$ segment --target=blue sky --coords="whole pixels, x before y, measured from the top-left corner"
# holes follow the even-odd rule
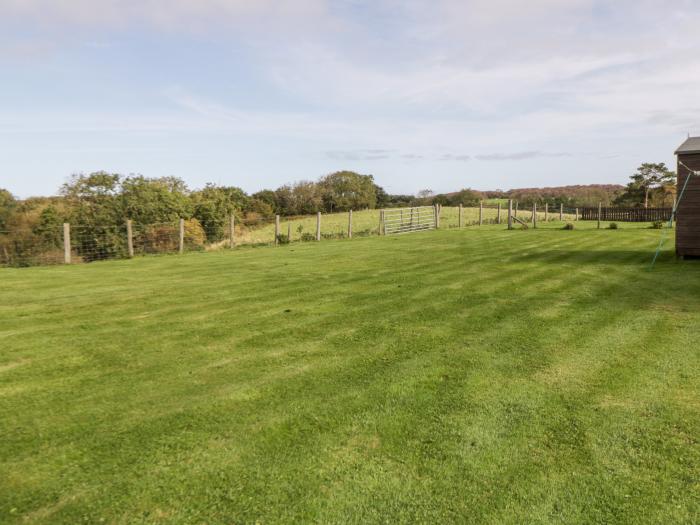
[[[299,180],[312,180],[340,168],[371,174],[390,192],[413,193],[426,188],[439,192],[466,188],[487,189],[594,183],[623,183],[641,162],[673,162],[673,150],[688,133],[700,135],[700,2],[685,0],[651,1],[533,0],[527,2],[496,0],[373,1],[273,0],[0,0],[0,184],[20,197],[54,194],[70,174],[100,170],[156,176],[179,175],[194,189],[210,182],[256,190]]]

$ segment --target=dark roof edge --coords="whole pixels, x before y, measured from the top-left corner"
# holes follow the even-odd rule
[[[694,150],[683,150],[679,149],[674,152],[675,155],[684,154],[700,154],[700,149]]]

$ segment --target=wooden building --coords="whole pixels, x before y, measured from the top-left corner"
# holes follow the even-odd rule
[[[678,162],[677,198],[679,198],[677,210],[676,235],[676,255],[683,257],[700,257],[700,175],[692,176],[683,195],[680,194],[691,171],[700,172],[700,137],[689,137],[676,151]]]

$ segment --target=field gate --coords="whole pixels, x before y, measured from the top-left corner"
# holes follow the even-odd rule
[[[383,233],[386,235],[408,233],[435,229],[437,221],[436,213],[436,208],[432,206],[423,206],[419,207],[395,208],[383,210],[382,214],[383,218],[382,222],[383,228]]]

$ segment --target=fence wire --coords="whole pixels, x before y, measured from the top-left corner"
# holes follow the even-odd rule
[[[234,246],[258,246],[304,242],[329,239],[341,239],[349,237],[349,212],[341,212],[321,215],[320,231],[317,231],[317,215],[281,217],[277,228],[275,217],[251,215],[235,218],[233,236],[230,219],[218,220],[203,224],[195,219],[183,220],[181,241],[180,220],[148,224],[131,223],[132,242],[130,247],[127,223],[116,225],[70,225],[70,247],[67,258],[62,225],[0,231],[0,266],[27,266],[90,262],[122,258],[230,248]],[[440,206],[439,229],[501,224],[504,228],[508,222],[508,206],[488,203],[481,206],[466,207]],[[538,206],[536,212],[536,227],[558,229],[566,223],[582,220],[582,208],[552,206]],[[390,233],[391,227],[383,231],[381,221],[382,209],[354,211],[352,221],[352,234],[354,238]],[[533,208],[513,203],[514,228],[533,227]],[[385,226],[398,217],[410,215],[410,207],[384,210]],[[427,207],[426,213],[431,211],[433,207]]]

